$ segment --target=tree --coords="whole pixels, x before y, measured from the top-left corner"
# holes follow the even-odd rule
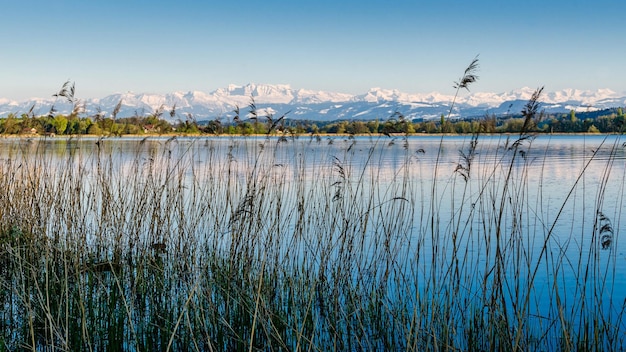
[[[409,121],[405,121],[405,133],[410,134],[416,133],[415,132],[414,124]]]
[[[437,127],[435,123],[436,122],[430,121],[423,123],[421,127],[423,132],[429,133],[433,133],[437,132]]]
[[[54,126],[55,133],[60,135],[64,133],[66,129],[68,124],[68,120],[65,116],[61,115],[57,115],[53,118],[52,122],[53,128]]]
[[[221,134],[225,131],[224,130],[220,121],[220,120],[216,119],[208,122],[208,124],[201,130],[206,133],[217,134]]]
[[[374,120],[372,121],[368,121],[366,125],[370,133],[378,133],[379,131],[380,122],[378,120]]]
[[[195,134],[200,132],[200,131],[197,124],[192,120],[186,119],[188,120],[182,121],[177,125],[177,131],[181,132],[182,133]]]
[[[2,131],[2,133],[9,134],[16,134],[20,132],[21,127],[20,123],[13,113],[10,113],[0,126],[0,131]]]
[[[496,116],[492,114],[493,115],[486,115],[483,120],[482,118],[480,121],[480,128],[479,132],[482,133],[495,133],[496,131]]]
[[[470,122],[466,121],[460,121],[455,124],[454,123],[454,128],[455,132],[460,133],[468,133],[472,132],[472,126]]]
[[[588,128],[587,132],[590,133],[600,133],[599,129],[593,125],[592,125]]]
[[[350,134],[365,134],[369,132],[369,129],[364,122],[360,121],[352,121],[346,128],[346,132]]]
[[[129,123],[125,123],[123,129],[123,134],[139,134],[143,133],[143,132],[139,126],[134,124]]]
[[[87,132],[88,134],[93,135],[101,135],[102,133],[102,129],[97,125],[99,124],[92,124],[88,127]]]
[[[261,123],[257,120],[254,120],[253,125],[253,130],[255,134],[267,134],[268,132],[268,126],[265,124]]]
[[[623,129],[624,125],[626,122],[626,118],[624,115],[622,108],[618,108],[617,111],[617,115],[613,120],[613,124],[615,127],[615,131],[620,133]]]

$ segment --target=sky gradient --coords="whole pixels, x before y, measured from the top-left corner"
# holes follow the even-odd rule
[[[156,93],[197,90],[208,92],[231,84],[242,85],[249,83],[286,84],[299,88],[357,94],[378,87],[412,93],[440,92],[453,94],[453,83],[477,54],[480,61],[479,81],[470,88],[475,91],[500,93],[520,88],[545,86],[547,92],[568,88],[591,90],[606,88],[626,93],[626,2],[622,1],[478,1],[420,1],[414,0],[304,1],[282,0],[248,1],[197,1],[119,0],[97,1],[60,0],[8,0],[2,7],[0,63],[0,98],[21,101],[33,97],[49,98],[67,80],[75,81],[77,98],[93,98],[121,92]]]

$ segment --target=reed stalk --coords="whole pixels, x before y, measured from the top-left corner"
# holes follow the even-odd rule
[[[554,199],[540,184],[549,165],[547,149],[537,148],[530,131],[510,140],[473,135],[458,154],[442,152],[449,141],[427,144],[421,138],[407,138],[402,145],[389,145],[383,137],[337,138],[331,145],[315,139],[282,141],[277,137],[217,139],[178,138],[41,140],[1,142],[0,183],[0,350],[55,348],[59,350],[346,350],[618,350],[625,345],[624,311],[616,281],[621,272],[614,251],[619,242],[620,221],[623,193],[609,194],[607,188],[624,177],[616,174],[624,150],[617,136],[609,146],[602,141],[586,159],[560,199]],[[581,229],[574,228],[572,214],[585,213]],[[600,171],[600,178],[588,175]]]

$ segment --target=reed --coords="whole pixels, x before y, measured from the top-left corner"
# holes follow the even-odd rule
[[[182,138],[34,140],[4,144],[0,173],[0,350],[300,350],[509,350],[618,350],[624,348],[624,305],[614,299],[618,262],[610,254],[619,238],[621,209],[607,209],[605,187],[617,177],[611,171],[623,148],[618,138],[612,145],[598,145],[585,161],[561,204],[551,204],[536,181],[541,179],[533,167],[544,162],[542,149],[533,148],[534,137],[527,130],[512,140],[471,136],[454,164],[440,162],[442,143],[435,149],[422,148],[419,138],[406,138],[401,146],[390,145],[384,137],[335,139],[333,145],[315,139],[282,141],[278,138],[188,139]],[[593,236],[572,226],[567,234],[568,212],[590,214],[583,224],[591,224]],[[381,167],[389,153],[404,153],[389,177]],[[591,162],[604,164],[600,180],[587,176]],[[528,127],[536,116],[536,98],[527,104]],[[437,171],[424,168],[422,160],[436,157]],[[577,195],[596,194],[592,202],[576,203]],[[574,257],[570,247],[580,248]]]

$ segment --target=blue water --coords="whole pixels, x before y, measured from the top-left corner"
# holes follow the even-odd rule
[[[587,311],[599,311],[617,330],[626,331],[621,320],[612,320],[623,312],[626,295],[626,246],[620,238],[624,228],[624,188],[626,184],[626,148],[620,136],[590,135],[541,135],[515,143],[518,135],[479,136],[474,152],[470,150],[471,136],[349,137],[323,137],[319,140],[305,136],[282,141],[275,137],[140,138],[85,138],[78,140],[50,139],[31,142],[12,139],[0,140],[0,156],[3,160],[24,161],[39,152],[52,168],[69,159],[95,166],[102,152],[108,153],[117,179],[131,177],[136,164],[174,170],[191,184],[218,184],[214,203],[226,202],[218,197],[226,187],[242,197],[254,169],[253,177],[272,178],[270,185],[281,195],[285,209],[296,209],[298,194],[329,198],[327,211],[342,211],[353,216],[368,213],[368,227],[354,245],[361,246],[363,256],[354,259],[356,268],[371,268],[372,273],[381,273],[380,268],[372,268],[380,257],[393,258],[394,270],[388,282],[390,295],[407,301],[407,305],[418,305],[417,296],[425,294],[436,300],[453,286],[463,287],[467,305],[484,303],[484,287],[493,284],[498,272],[506,290],[503,294],[510,319],[517,319],[523,313],[525,323],[543,332],[545,322],[559,320],[559,311],[563,312],[571,325],[581,324]],[[330,248],[338,257],[341,252],[328,244],[336,240],[336,229],[316,229],[317,208],[306,214],[313,219],[310,227],[303,231],[304,241],[296,245],[302,259],[313,255],[322,248]],[[217,225],[206,219],[196,227],[200,239],[208,229],[228,227],[228,219]],[[284,237],[295,233],[296,217],[286,217],[282,229]],[[355,280],[376,280],[362,273],[353,273]],[[502,252],[502,267],[497,267],[497,250]],[[229,237],[220,233],[224,248],[228,247]],[[192,197],[193,187],[188,187],[187,197]],[[234,210],[237,203],[223,203]],[[402,285],[393,280],[402,277]],[[470,162],[462,156],[472,155]]]

